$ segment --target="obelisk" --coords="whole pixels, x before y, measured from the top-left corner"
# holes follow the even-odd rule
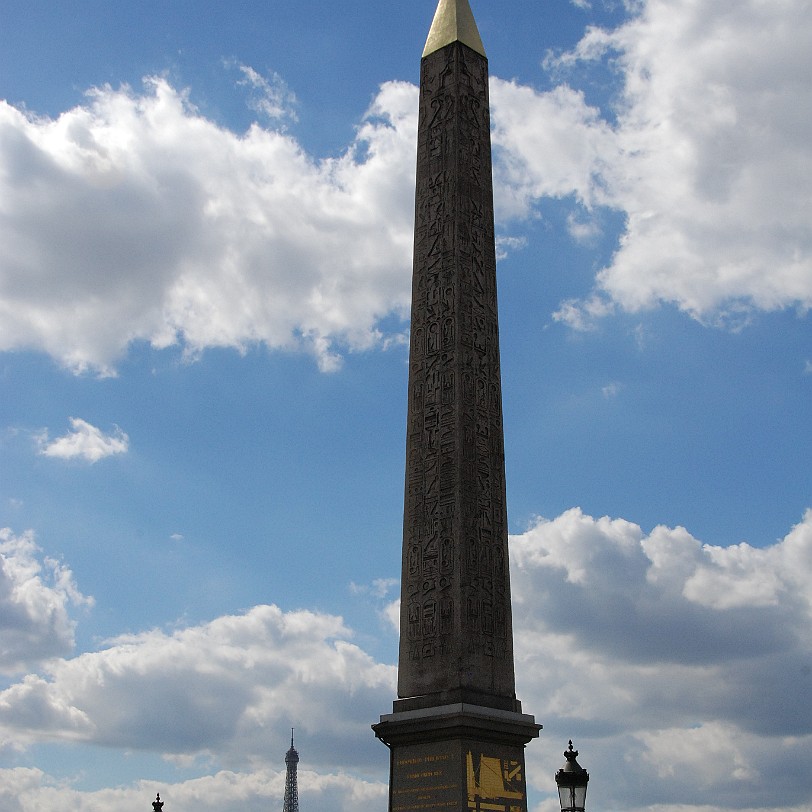
[[[507,532],[490,135],[487,58],[468,0],[440,0],[421,61],[408,404],[398,694],[392,710],[372,729],[390,748],[390,812],[444,809],[526,811],[524,745],[540,731],[532,716],[523,714],[515,693]]]

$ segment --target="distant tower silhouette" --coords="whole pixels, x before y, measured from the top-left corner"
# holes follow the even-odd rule
[[[299,812],[297,778],[297,765],[299,761],[299,756],[294,746],[293,737],[293,727],[291,730],[291,745],[285,757],[285,761],[287,770],[283,808],[283,812]]]
[[[156,801],[152,802],[153,810],[155,812],[161,812],[164,805],[160,798],[160,794],[156,794]]]

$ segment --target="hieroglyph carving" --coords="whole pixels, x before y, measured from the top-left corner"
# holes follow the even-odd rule
[[[487,61],[466,46],[456,42],[426,57],[422,62],[416,203],[405,498],[400,697],[460,687],[513,695],[513,672],[504,475],[504,460],[492,200]]]

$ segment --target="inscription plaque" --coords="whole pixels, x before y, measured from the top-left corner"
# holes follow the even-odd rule
[[[448,809],[459,809],[460,795],[463,790],[456,748],[451,742],[441,742],[406,746],[398,749],[393,755],[393,765],[391,789],[391,812],[415,812],[419,810]]]
[[[523,812],[526,808],[526,788],[523,747],[461,737],[459,738],[402,745],[393,751],[390,791],[390,812],[427,812],[431,810],[466,810],[470,812]]]

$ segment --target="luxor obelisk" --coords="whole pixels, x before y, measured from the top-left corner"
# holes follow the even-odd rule
[[[524,745],[540,731],[533,717],[522,713],[515,692],[507,534],[492,187],[487,58],[468,0],[440,0],[421,61],[412,297],[398,692],[393,711],[372,728],[391,749],[390,812],[481,809],[526,812]]]

